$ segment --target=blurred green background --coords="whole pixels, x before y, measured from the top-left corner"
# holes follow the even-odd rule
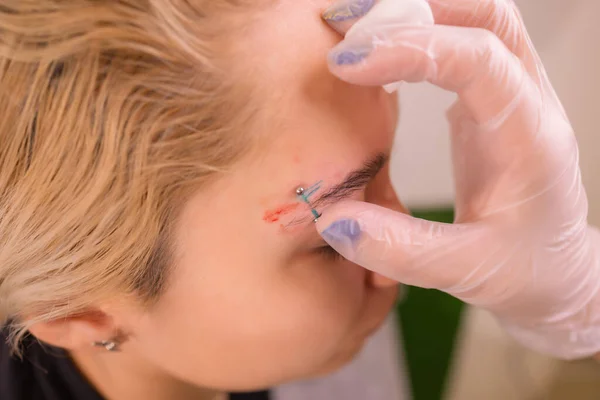
[[[442,399],[450,368],[463,308],[462,302],[442,292],[412,287],[405,287],[406,292],[397,308],[403,340],[405,358],[414,400],[438,400]],[[452,208],[437,210],[412,210],[414,217],[441,222],[452,223],[454,217]]]

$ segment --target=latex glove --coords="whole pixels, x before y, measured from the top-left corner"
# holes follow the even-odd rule
[[[388,14],[382,21],[378,13],[368,14],[330,54],[330,70],[342,80],[359,85],[382,85],[398,81],[418,82],[426,81],[458,94],[458,101],[449,112],[456,193],[456,224],[450,225],[428,222],[373,205],[359,202],[344,202],[325,209],[317,227],[326,241],[346,258],[368,269],[406,284],[442,290],[467,302],[491,310],[511,334],[531,348],[563,358],[585,357],[600,351],[600,234],[587,224],[588,204],[578,165],[578,148],[570,123],[546,75],[515,6],[509,0],[430,0],[437,25],[407,26],[404,19],[396,23]]]

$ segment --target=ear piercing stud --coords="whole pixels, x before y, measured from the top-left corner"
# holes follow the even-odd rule
[[[119,345],[118,340],[115,339],[111,340],[106,340],[93,342],[92,345],[96,347],[102,347],[107,351],[111,352],[115,352],[119,351]]]

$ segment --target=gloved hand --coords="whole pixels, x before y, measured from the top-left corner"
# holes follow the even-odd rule
[[[403,283],[442,290],[469,303],[491,310],[510,333],[528,347],[563,358],[585,357],[600,351],[600,233],[587,224],[588,204],[578,165],[578,147],[568,118],[548,79],[516,8],[510,0],[429,0],[437,25],[406,25],[405,15],[396,23],[392,15],[374,12],[365,16],[330,53],[330,69],[338,78],[357,85],[382,85],[398,81],[418,82],[426,81],[458,94],[458,101],[449,112],[456,193],[456,223],[451,225],[428,222],[370,204],[348,201],[325,209],[317,227],[326,241],[346,258],[368,269]],[[403,0],[381,0],[385,2],[399,2]]]

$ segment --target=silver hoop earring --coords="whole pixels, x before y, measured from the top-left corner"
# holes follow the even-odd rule
[[[102,341],[92,342],[93,346],[98,347],[102,347],[107,351],[111,352],[115,352],[119,351],[119,345],[117,341],[115,340],[104,340],[106,341]]]

